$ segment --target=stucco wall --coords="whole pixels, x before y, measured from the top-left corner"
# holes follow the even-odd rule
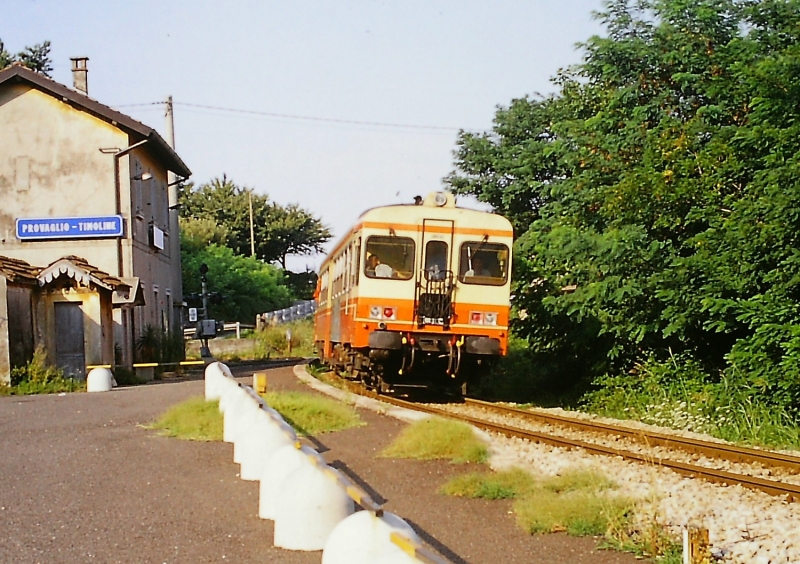
[[[181,258],[171,256],[171,237],[177,237],[177,233],[169,233],[169,213],[167,190],[167,171],[145,144],[118,159],[119,209],[124,218],[125,234],[122,239],[19,241],[15,234],[15,218],[33,218],[113,215],[117,213],[114,152],[128,147],[134,142],[127,134],[113,125],[26,85],[5,84],[0,93],[0,254],[24,260],[36,266],[45,266],[64,256],[77,255],[109,274],[126,278],[139,277],[144,284],[146,306],[134,308],[134,329],[137,333],[147,324],[162,327],[162,312],[167,312],[167,323],[173,322],[173,315],[170,306],[182,292],[175,287]],[[150,242],[149,231],[151,222],[167,233],[163,250],[156,251]],[[136,335],[130,334],[124,338],[126,349],[130,347]],[[133,177],[149,172],[153,178],[145,181]],[[118,333],[125,333],[121,325]]]
[[[127,135],[105,122],[27,86],[15,85],[0,90],[0,175],[0,198],[4,204],[0,208],[0,254],[24,260],[35,265],[46,265],[66,255],[82,256],[99,268],[112,274],[117,274],[116,240],[74,240],[25,242],[17,240],[15,233],[15,218],[29,218],[110,215],[116,214],[114,182],[114,156],[100,152],[101,148],[122,148],[127,146]]]

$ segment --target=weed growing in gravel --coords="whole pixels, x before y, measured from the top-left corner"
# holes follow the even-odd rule
[[[263,396],[269,406],[278,411],[291,426],[300,434],[309,435],[335,431],[363,425],[354,408],[330,399],[313,394],[298,392],[269,392]]]
[[[154,422],[145,427],[158,430],[160,435],[187,440],[204,441],[221,441],[223,437],[223,418],[219,411],[219,404],[215,401],[208,402],[202,397],[195,397],[173,406]]]
[[[568,471],[561,475],[542,479],[518,468],[505,471],[484,473],[471,473],[454,478],[440,488],[440,492],[447,495],[495,500],[512,499],[517,522],[522,529],[530,533],[545,533],[563,531],[576,536],[604,536],[603,546],[633,553],[644,558],[656,557],[659,564],[681,564],[680,545],[671,538],[653,511],[654,503],[638,503],[614,492],[616,484],[602,474],[587,470]]]
[[[474,435],[471,427],[463,423],[439,418],[428,418],[407,426],[389,447],[380,453],[380,456],[390,458],[404,458],[428,460],[437,459],[447,459],[457,463],[484,462],[487,458],[487,446]]]
[[[510,470],[494,473],[471,473],[456,477],[440,488],[440,492],[449,495],[459,497],[480,498],[493,500],[502,499],[513,499],[530,491],[534,488],[535,480],[531,474],[519,469]]]
[[[658,504],[652,499],[637,504],[634,510],[635,515],[611,522],[605,537],[605,546],[619,550],[633,553],[642,558],[654,558],[661,564],[682,564],[682,546],[668,532],[661,520],[657,510]]]

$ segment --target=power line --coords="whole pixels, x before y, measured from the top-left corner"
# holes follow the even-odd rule
[[[285,119],[299,120],[339,124],[395,128],[428,130],[451,131],[459,131],[467,128],[462,128],[439,126],[403,124],[383,122],[377,122],[306,116],[291,114],[287,114],[254,110],[247,110],[208,105],[179,102],[173,102],[174,106],[181,106],[185,107],[227,112],[248,115],[255,115]],[[166,102],[152,102],[148,103],[140,103],[114,106],[118,108],[151,106],[158,105],[162,105]]]

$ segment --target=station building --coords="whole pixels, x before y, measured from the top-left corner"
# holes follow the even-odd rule
[[[166,140],[151,128],[88,97],[86,59],[73,59],[73,89],[17,64],[0,70],[0,382],[8,379],[8,366],[23,364],[37,345],[45,347],[49,361],[82,378],[86,366],[94,364],[133,365],[136,339],[148,325],[164,333],[182,330],[183,304],[176,185],[192,173]]]

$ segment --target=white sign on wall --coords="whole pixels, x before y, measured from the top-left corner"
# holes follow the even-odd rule
[[[189,308],[188,313],[190,323],[191,322],[196,322],[198,318],[197,313],[197,308]]]

